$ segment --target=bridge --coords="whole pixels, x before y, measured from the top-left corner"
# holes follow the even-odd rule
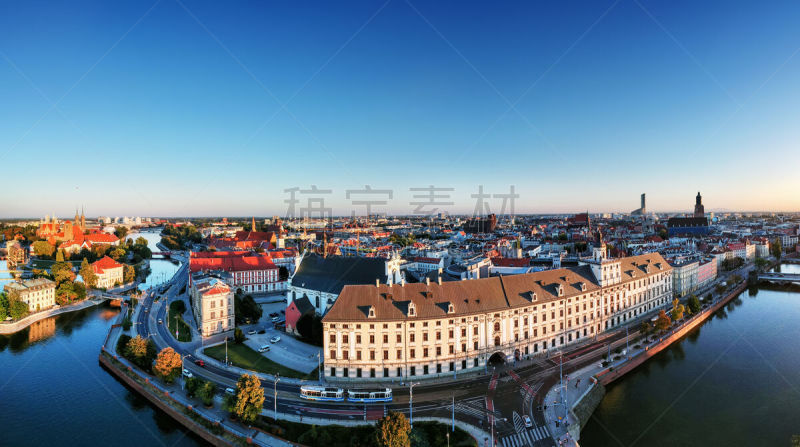
[[[160,252],[152,252],[152,255],[161,255],[165,257],[170,257],[172,253],[169,251],[165,251]]]
[[[770,272],[765,273],[761,273],[757,276],[759,280],[768,281],[780,284],[796,283],[800,284],[800,274],[796,273],[788,273]]]

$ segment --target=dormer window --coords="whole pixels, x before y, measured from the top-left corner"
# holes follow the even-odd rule
[[[579,285],[579,289],[583,292],[585,292],[587,288],[585,283],[584,282],[580,282]]]
[[[452,303],[449,303],[448,306],[448,314],[451,314],[455,312],[455,311],[454,307]]]
[[[537,297],[536,292],[531,291],[530,293],[531,299],[533,302],[537,301]]]
[[[370,306],[368,313],[368,318],[375,318],[375,310],[373,306]]]
[[[415,306],[414,303],[410,303],[409,306],[408,311],[408,315],[414,317],[412,316],[416,316]]]
[[[564,296],[564,290],[563,286],[559,284],[557,287],[557,293],[559,297]]]

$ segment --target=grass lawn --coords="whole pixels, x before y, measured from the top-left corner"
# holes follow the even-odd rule
[[[279,373],[280,376],[293,378],[314,380],[318,378],[318,370],[316,369],[308,374],[297,371],[277,363],[265,357],[256,351],[243,344],[239,344],[228,342],[227,349],[228,360],[236,366],[241,368],[264,373],[271,374]],[[205,354],[217,360],[225,362],[225,343],[204,349]]]
[[[184,321],[181,315],[175,307],[170,306],[168,314],[168,320],[167,322],[169,331],[175,338],[176,324],[176,316],[177,318],[177,323],[178,335],[177,340],[181,342],[188,342],[192,340],[192,335],[190,326]]]

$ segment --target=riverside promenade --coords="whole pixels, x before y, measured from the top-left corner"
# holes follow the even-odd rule
[[[605,394],[605,387],[634,369],[682,338],[709,318],[722,307],[745,290],[747,286],[747,280],[741,282],[706,306],[693,316],[673,325],[667,332],[656,336],[652,335],[645,338],[631,338],[625,351],[612,353],[612,360],[610,364],[595,363],[573,372],[549,389],[542,402],[546,423],[558,445],[577,446],[581,430]]]
[[[0,335],[5,335],[15,333],[25,328],[38,321],[51,317],[67,313],[86,309],[102,303],[103,299],[95,299],[87,298],[81,302],[40,311],[30,315],[18,321],[9,323],[0,323]]]

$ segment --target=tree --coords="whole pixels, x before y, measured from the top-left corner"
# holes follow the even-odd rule
[[[387,415],[379,420],[376,426],[375,435],[376,444],[383,447],[410,447],[410,433],[411,429],[409,421],[404,414],[398,412],[390,411]]]
[[[688,306],[689,309],[692,314],[695,314],[700,311],[701,307],[701,304],[698,298],[698,297],[693,294],[689,297],[689,298],[687,302]]]
[[[673,301],[673,307],[671,312],[671,316],[672,320],[677,321],[682,319],[685,309],[684,307],[676,297]]]
[[[234,331],[234,339],[235,343],[240,344],[242,344],[245,340],[245,336],[242,330],[242,329],[237,327]]]
[[[117,247],[109,252],[109,256],[115,260],[119,261],[122,258],[126,256],[127,252],[123,248]]]
[[[763,272],[768,265],[769,265],[769,261],[763,258],[757,258],[753,261],[756,267],[759,272]]]
[[[147,341],[139,335],[131,339],[126,346],[126,355],[134,359],[140,359],[144,358],[147,354]]]
[[[216,386],[213,382],[209,381],[204,381],[197,391],[197,395],[203,402],[206,407],[209,407],[213,405],[213,399],[216,392]]]
[[[145,248],[148,244],[148,240],[143,237],[139,236],[135,241],[135,245],[141,246],[145,246]]]
[[[9,313],[13,320],[18,320],[23,318],[29,314],[29,308],[27,304],[20,300],[14,300],[10,302],[9,309]]]
[[[721,294],[725,292],[727,288],[726,287],[724,284],[717,284],[715,287],[715,292],[716,290],[717,294]]]
[[[66,282],[70,283],[74,281],[76,276],[72,270],[72,264],[65,262],[61,261],[53,264],[51,268],[51,273],[55,282],[59,285]]]
[[[56,259],[54,259],[58,262],[64,262],[65,259],[64,254],[64,250],[58,250],[56,254]]]
[[[229,411],[237,416],[242,421],[246,423],[252,423],[260,413],[264,402],[264,390],[259,379],[256,375],[243,374],[239,379],[237,383],[235,396],[229,396],[226,400],[226,406]]]
[[[55,251],[55,247],[50,244],[46,241],[37,241],[33,243],[34,253],[36,256],[43,257],[51,257]]]
[[[170,347],[166,347],[158,353],[153,369],[155,374],[167,383],[171,383],[179,373],[180,374],[182,365],[181,356]]]
[[[56,297],[56,303],[60,305],[66,305],[78,299],[77,293],[73,290],[73,284],[70,282],[65,282],[60,284],[57,288],[55,293]]]
[[[194,397],[202,385],[203,384],[203,380],[197,377],[190,377],[185,380],[185,390],[188,397]]]
[[[641,325],[640,326],[640,333],[644,335],[648,335],[650,332],[652,328],[650,324],[646,321],[642,321]]]
[[[116,226],[114,233],[120,240],[124,240],[125,237],[128,233],[128,228],[123,226],[118,226],[117,228]]]
[[[88,262],[87,258],[83,258],[79,272],[83,280],[84,284],[88,287],[95,287],[97,280],[97,276],[94,271],[93,267]]]
[[[779,261],[780,261],[782,256],[783,250],[781,240],[780,238],[775,238],[772,243],[770,249],[771,252],[774,257]]]
[[[664,310],[662,309],[659,313],[658,317],[655,323],[655,327],[658,331],[662,332],[668,329],[671,324],[671,320]]]
[[[136,278],[136,272],[134,267],[130,265],[126,264],[123,264],[123,280],[125,284],[132,283]]]

